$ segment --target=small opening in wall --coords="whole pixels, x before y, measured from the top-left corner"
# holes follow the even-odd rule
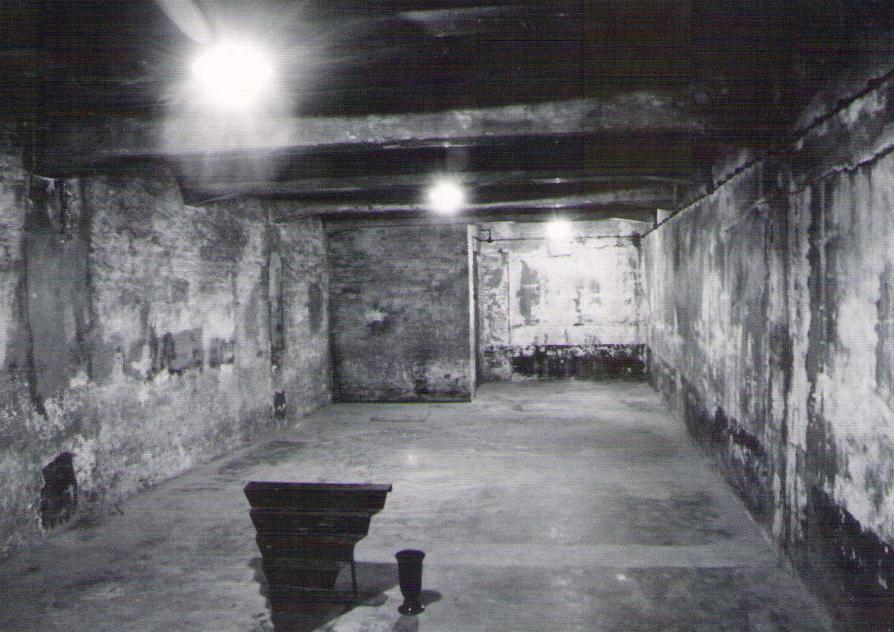
[[[284,391],[276,391],[274,395],[273,409],[275,418],[284,418],[286,413],[286,397]]]
[[[44,486],[41,491],[40,505],[41,517],[41,525],[45,528],[53,527],[68,521],[74,514],[77,507],[77,483],[73,466],[73,453],[65,452],[43,468]]]

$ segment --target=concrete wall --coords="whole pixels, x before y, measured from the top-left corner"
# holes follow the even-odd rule
[[[489,234],[494,242],[477,242],[478,311],[479,326],[479,376],[484,381],[519,379],[534,377],[591,377],[626,376],[643,373],[640,307],[641,293],[638,240],[628,237],[645,229],[643,223],[618,220],[572,222],[572,235],[567,240],[551,241],[545,237],[546,224],[504,222],[479,225],[478,235]]]
[[[647,336],[653,377],[698,439],[713,453],[758,520],[767,526],[813,587],[826,596],[837,617],[853,630],[891,630],[894,622],[894,323],[894,214],[894,88],[886,82],[808,131],[786,157],[751,164],[712,194],[643,239],[649,321]]]
[[[0,381],[0,553],[40,536],[42,468],[62,453],[72,453],[79,511],[99,511],[130,494],[244,443],[253,436],[273,428],[274,391],[280,390],[285,408],[298,413],[329,399],[325,295],[326,277],[322,229],[318,222],[269,227],[259,203],[196,208],[183,205],[175,180],[160,168],[126,176],[51,181],[36,179],[30,184],[12,152],[0,163],[0,356],[3,361]],[[282,248],[278,299],[283,308],[279,366],[272,367],[270,260],[273,248]]]
[[[331,378],[329,348],[329,281],[325,237],[319,217],[275,225],[271,252],[270,279],[271,294],[270,307],[273,336],[272,345],[273,382],[278,413],[293,416],[304,414],[321,404],[331,401]],[[276,393],[282,393],[282,403]]]
[[[40,476],[40,465],[31,470],[15,453],[16,437],[31,431],[29,381],[29,337],[24,318],[27,299],[24,264],[25,176],[20,159],[7,148],[0,155],[0,362],[0,471],[0,555],[15,537],[18,529],[33,528],[33,512],[26,516],[22,504],[35,503],[39,496],[39,487],[32,487],[33,495],[24,499],[18,475],[29,481]]]
[[[330,269],[331,342],[335,398],[342,401],[402,401],[469,400],[474,386],[471,379],[469,273],[466,225],[425,225],[385,224],[379,219],[375,224],[338,222],[327,228]]]

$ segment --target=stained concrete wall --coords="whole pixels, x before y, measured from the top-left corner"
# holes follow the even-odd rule
[[[34,503],[39,496],[39,486],[30,498],[24,499],[17,478],[22,475],[26,481],[40,476],[40,465],[33,470],[22,463],[15,450],[16,438],[30,431],[29,356],[29,333],[26,328],[24,315],[27,299],[25,284],[24,248],[25,218],[25,175],[20,159],[8,146],[0,154],[0,362],[0,471],[0,555],[11,541],[18,539],[17,530],[32,527],[33,513],[25,519],[22,504]]]
[[[0,268],[0,389],[0,554],[40,536],[42,468],[63,452],[72,452],[80,511],[101,511],[121,498],[240,445],[256,434],[273,428],[274,391],[280,390],[289,409],[298,413],[329,399],[325,316],[326,277],[322,229],[318,221],[272,228],[257,202],[198,208],[183,205],[176,183],[162,168],[125,176],[49,181],[36,178],[30,183],[14,156],[0,163],[0,222],[3,226]],[[278,296],[288,315],[282,318],[282,362],[272,368],[269,267],[273,247],[285,249]],[[309,286],[320,288],[312,311]]]
[[[329,322],[328,309],[329,281],[325,237],[320,218],[309,218],[275,226],[271,253],[272,261],[270,278],[271,296],[270,305],[272,339],[274,395],[278,413],[292,417],[306,413],[321,404],[331,400],[331,378],[329,348]],[[279,272],[278,280],[273,272],[278,262]]]
[[[653,377],[700,441],[719,458],[727,476],[816,590],[826,596],[834,613],[848,630],[894,630],[894,346],[892,340],[894,245],[894,86],[886,82],[810,129],[786,155],[751,164],[713,193],[643,239],[649,315],[648,339]]]
[[[330,316],[334,393],[340,401],[406,401],[469,400],[473,386],[471,376],[469,275],[467,232],[465,225],[431,225],[387,224],[380,220],[374,224],[338,222],[327,228],[330,269]]]
[[[551,241],[545,237],[546,224],[501,222],[478,225],[478,235],[490,235],[492,242],[477,241],[477,256],[479,343],[479,376],[483,382],[540,377],[601,377],[641,375],[643,371],[640,306],[641,290],[638,241],[634,236],[647,227],[643,223],[618,220],[572,222],[572,233],[567,240]]]

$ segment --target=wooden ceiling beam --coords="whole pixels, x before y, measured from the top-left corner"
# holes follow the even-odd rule
[[[702,118],[671,98],[653,94],[632,94],[605,99],[577,99],[565,101],[430,113],[349,117],[288,117],[264,120],[241,126],[239,121],[214,120],[200,115],[168,117],[160,120],[128,118],[78,119],[58,121],[43,130],[43,168],[48,174],[89,169],[115,159],[205,156],[213,154],[295,153],[326,148],[343,152],[357,152],[364,149],[418,148],[443,149],[502,142],[517,137],[555,137],[607,133],[619,138],[631,135],[678,135],[699,137],[705,132]]]
[[[461,213],[466,216],[508,213],[555,213],[569,211],[585,213],[613,213],[622,211],[640,216],[651,216],[657,207],[666,207],[673,204],[673,195],[664,189],[646,190],[627,190],[536,199],[506,199],[489,202],[472,201],[464,205]],[[193,190],[184,190],[185,202],[192,204],[206,204],[247,196],[270,199],[276,220],[298,219],[311,216],[332,217],[423,215],[431,214],[419,199],[402,203],[360,203],[353,201],[323,203],[310,203],[290,198],[287,191],[281,192],[272,187],[256,191],[235,191],[229,188]]]
[[[326,187],[309,186],[302,182],[281,182],[235,183],[193,186],[181,180],[181,187],[191,192],[190,197],[195,200],[207,200],[235,196],[287,199],[299,205],[321,208],[371,208],[383,206],[411,207],[420,205],[431,182],[421,179],[414,183],[392,184],[364,184],[360,182],[339,186],[337,180]],[[653,183],[565,181],[552,181],[532,182],[516,181],[509,183],[477,184],[468,181],[465,185],[468,199],[481,209],[492,204],[509,204],[520,201],[534,200],[539,206],[550,200],[563,206],[576,201],[591,202],[612,202],[639,203],[648,206],[674,206],[678,193],[677,185],[667,183]]]
[[[621,206],[583,206],[560,209],[545,207],[540,208],[532,207],[466,210],[452,215],[438,215],[419,209],[382,209],[373,213],[360,209],[354,212],[347,211],[337,214],[321,215],[322,221],[334,223],[344,221],[368,220],[372,222],[384,220],[403,220],[422,221],[428,223],[478,223],[503,221],[524,222],[543,222],[559,216],[572,221],[607,219],[622,219],[653,224],[655,217],[655,209]],[[304,214],[279,210],[272,215],[276,223],[287,223],[316,215],[312,213]]]

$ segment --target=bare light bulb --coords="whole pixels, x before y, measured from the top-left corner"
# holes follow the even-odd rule
[[[562,219],[556,219],[549,221],[546,227],[546,233],[549,240],[554,241],[566,240],[570,237],[572,230],[571,224],[568,220]]]
[[[223,42],[208,49],[197,58],[192,66],[193,73],[203,94],[212,105],[225,109],[245,109],[252,105],[270,84],[273,77],[273,69],[267,57],[259,50],[247,44],[236,42]]]
[[[428,193],[428,199],[430,207],[436,212],[441,213],[454,213],[461,209],[465,203],[465,193],[462,187],[454,182],[445,181],[437,184],[430,189]]]

